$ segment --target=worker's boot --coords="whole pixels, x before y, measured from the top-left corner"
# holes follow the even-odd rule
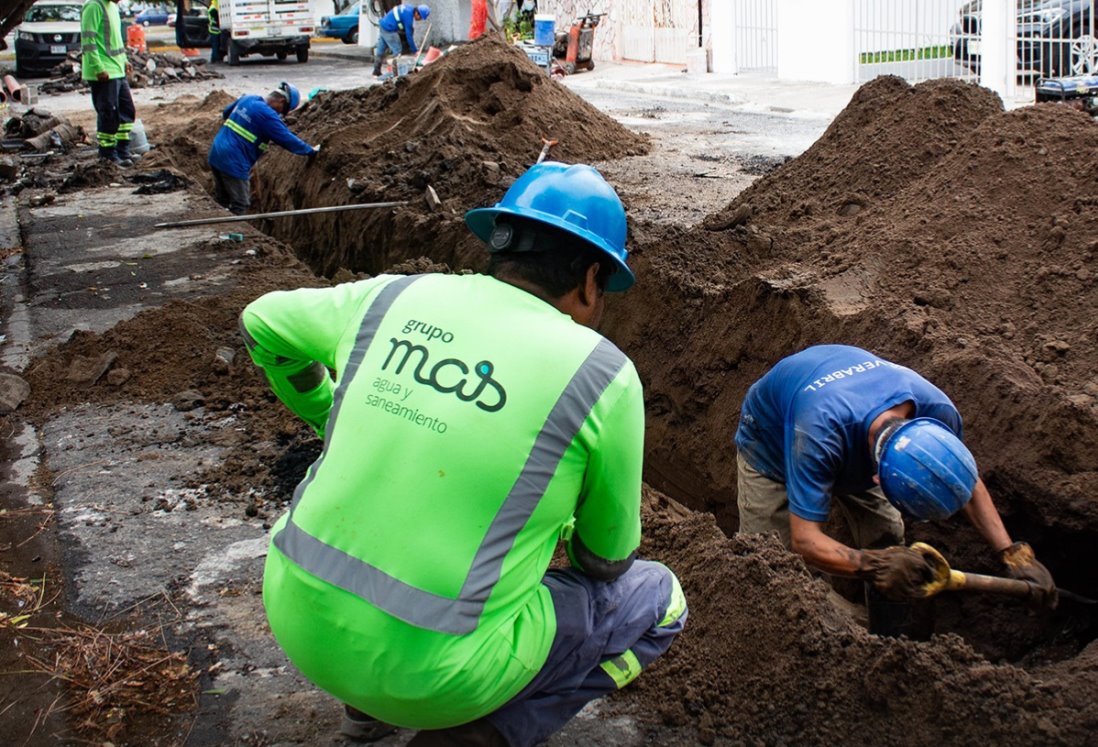
[[[115,147],[110,147],[98,146],[98,156],[100,161],[114,164],[120,166],[126,165],[128,166],[132,166],[132,161],[124,164],[120,158]]]
[[[407,747],[509,747],[508,742],[487,719],[482,718],[472,722],[458,726],[439,730],[426,730],[418,732],[408,743]]]
[[[380,740],[396,731],[396,727],[390,725],[373,718],[349,705],[345,705],[339,733],[353,741],[360,742],[372,742]]]
[[[381,58],[377,58],[373,69],[372,74],[375,77],[381,77],[381,72],[382,62]]]
[[[131,167],[139,158],[137,155],[132,153],[130,149],[130,143],[128,140],[124,141],[120,140],[116,147],[116,152],[119,159],[119,165],[126,167]]]

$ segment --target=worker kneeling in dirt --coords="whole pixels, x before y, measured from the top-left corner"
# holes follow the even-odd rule
[[[737,437],[739,531],[749,533],[774,531],[810,565],[831,574],[865,579],[871,632],[894,636],[904,632],[910,613],[910,601],[924,596],[921,587],[930,580],[930,568],[921,553],[904,546],[903,514],[918,520],[944,519],[961,510],[1001,560],[1010,576],[1032,582],[1040,589],[1042,602],[1055,607],[1057,596],[1053,578],[1026,543],[1012,543],[984,483],[979,479],[974,458],[960,439],[963,425],[957,409],[944,393],[917,373],[857,347],[821,344],[785,358],[751,387],[743,403]],[[859,551],[851,548],[823,533],[834,499],[849,525]]]
[[[319,152],[320,146],[311,146],[292,133],[282,120],[283,115],[299,107],[301,97],[297,88],[284,81],[278,87],[264,98],[257,95],[245,95],[227,106],[222,113],[223,124],[212,143],[208,156],[215,183],[215,200],[236,215],[246,214],[251,205],[250,174],[254,165],[272,142],[297,155],[312,156]]]
[[[595,330],[604,309],[604,291],[625,291],[635,280],[626,263],[626,217],[619,197],[594,168],[545,162],[524,173],[495,207],[469,211],[465,221],[492,253],[486,274],[382,276],[331,288],[269,293],[247,306],[241,318],[247,346],[281,400],[324,437],[324,449],[296,491],[289,512],[274,527],[264,578],[264,601],[273,633],[291,661],[310,680],[347,704],[343,732],[364,741],[382,737],[395,725],[422,730],[410,745],[533,745],[551,736],[589,701],[625,686],[668,647],[686,623],[686,601],[676,577],[660,563],[638,560],[644,415],[642,387],[632,362]],[[563,541],[572,567],[546,571],[559,541]]]

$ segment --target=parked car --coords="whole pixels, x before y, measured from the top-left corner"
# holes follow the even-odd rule
[[[1017,46],[1016,55],[1019,74],[1033,74],[1043,77],[1051,77],[1098,74],[1098,38],[1096,38],[1094,4],[1091,0],[1016,0]],[[975,71],[979,71],[983,42],[981,34],[982,0],[973,0],[961,7],[958,21],[951,30],[950,34],[954,57],[959,63]]]
[[[19,78],[47,74],[55,66],[64,60],[70,51],[80,51],[80,25],[81,3],[77,0],[41,0],[26,11],[15,35],[16,74]]]
[[[362,3],[355,3],[334,16],[323,16],[318,34],[324,37],[340,38],[345,44],[354,44],[358,43],[360,7]]]
[[[168,22],[169,12],[166,7],[154,7],[152,8],[147,8],[139,13],[134,18],[134,22],[144,26],[157,25],[164,25]]]

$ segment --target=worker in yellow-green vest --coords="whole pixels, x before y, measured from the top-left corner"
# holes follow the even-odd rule
[[[126,78],[129,66],[121,32],[121,24],[116,0],[85,0],[81,13],[82,78],[89,83],[93,105],[97,115],[97,138],[99,158],[126,167],[132,166],[134,158],[130,151],[130,136],[136,116],[135,107]]]
[[[208,32],[211,44],[211,52],[210,63],[220,63],[223,59],[226,52],[222,48],[219,8],[219,4],[218,0],[210,0],[207,11],[208,21]]]
[[[528,169],[494,207],[469,211],[464,220],[491,252],[486,274],[383,276],[330,288],[268,293],[243,310],[242,327],[248,349],[280,399],[323,437],[323,450],[295,492],[289,511],[274,526],[264,575],[263,600],[273,634],[294,665],[311,681],[346,704],[342,732],[356,740],[377,740],[401,726],[419,730],[408,745],[535,745],[561,728],[588,702],[625,686],[669,647],[687,621],[686,601],[677,578],[662,564],[638,559],[644,417],[642,386],[631,360],[597,332],[606,291],[624,291],[635,282],[627,261],[625,211],[614,189],[591,166],[545,162]],[[571,567],[547,570],[559,541],[564,543]]]

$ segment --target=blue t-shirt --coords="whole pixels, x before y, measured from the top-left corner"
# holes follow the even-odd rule
[[[868,427],[881,412],[909,400],[915,404],[915,417],[930,417],[940,421],[961,438],[963,425],[957,409],[942,391],[915,372],[857,347],[841,345],[816,345],[782,360],[751,387],[744,401],[735,440],[738,451],[751,466],[765,476],[786,485],[790,512],[801,518],[819,523],[828,520],[831,495],[856,493],[873,488],[875,471],[868,438]]]
[[[298,155],[312,155],[314,149],[291,132],[276,111],[268,105],[262,96],[247,94],[223,109],[222,117],[225,123],[219,130],[211,146],[208,156],[209,164],[228,176],[239,179],[248,179],[253,166],[267,148],[269,142],[273,142]]]
[[[381,30],[388,32],[394,32],[403,31],[407,42],[407,52],[414,55],[417,51],[414,39],[414,15],[416,7],[402,3],[383,16],[379,23]]]

